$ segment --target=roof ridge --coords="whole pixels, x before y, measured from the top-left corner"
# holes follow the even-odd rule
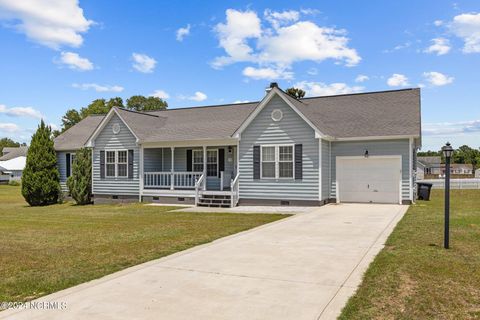
[[[145,113],[154,112],[163,112],[181,110],[195,109],[206,108],[213,108],[218,107],[233,106],[251,104],[257,104],[261,101],[253,101],[251,102],[231,103],[230,104],[210,105],[202,106],[182,107],[169,109],[159,110],[144,111]]]
[[[299,99],[297,99],[298,101],[305,100],[323,98],[335,97],[342,96],[363,95],[369,94],[388,93],[392,92],[409,91],[420,90],[420,88],[418,87],[413,87],[411,88],[396,89],[386,90],[373,91],[363,92],[351,93],[341,94],[329,95],[321,96],[307,97]]]
[[[155,115],[140,111],[132,110],[120,107],[113,107],[123,111],[139,114],[144,115],[150,116],[158,118],[160,116]]]

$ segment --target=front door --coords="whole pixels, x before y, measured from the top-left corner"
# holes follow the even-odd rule
[[[218,160],[218,149],[207,149],[207,164],[206,168],[207,174],[207,189],[210,190],[218,190],[220,189],[220,185]]]

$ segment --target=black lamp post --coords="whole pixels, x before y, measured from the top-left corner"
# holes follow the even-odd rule
[[[445,215],[444,238],[444,248],[447,249],[449,248],[449,234],[450,198],[450,163],[451,157],[453,153],[453,149],[448,141],[445,146],[441,148],[445,159]]]

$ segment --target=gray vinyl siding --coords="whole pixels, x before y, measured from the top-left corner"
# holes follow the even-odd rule
[[[66,166],[66,154],[69,153],[73,153],[77,152],[73,150],[71,151],[58,151],[57,154],[57,166],[59,171],[60,177],[60,181],[61,188],[63,192],[68,192],[68,188],[66,184],[67,179]]]
[[[106,125],[95,140],[95,145],[93,151],[93,194],[124,195],[138,195],[140,186],[139,183],[139,148],[136,143],[136,139],[125,124],[115,114]],[[133,173],[133,179],[125,178],[106,177],[103,179],[100,178],[100,151],[115,150],[119,150],[120,149],[134,150]],[[112,127],[115,123],[119,124],[121,129],[119,133],[115,135],[113,132]]]
[[[330,196],[330,187],[331,183],[330,170],[331,172],[330,163],[331,163],[330,158],[330,142],[325,140],[322,140],[322,145],[321,154],[322,158],[321,160],[321,164],[322,192],[322,200],[328,199]]]
[[[162,162],[165,161],[165,157],[163,161],[162,160],[162,152],[165,152],[160,148],[157,148],[153,149],[144,149],[144,172],[161,172],[163,167]]]
[[[239,168],[240,176],[239,187],[241,199],[264,199],[287,200],[319,200],[319,140],[315,138],[315,132],[304,120],[279,97],[275,96],[246,128],[242,133],[239,145]],[[253,145],[265,145],[268,144],[303,144],[303,180],[285,179],[263,179],[253,180]],[[283,113],[283,119],[277,123],[271,119],[271,114],[274,109],[280,109]]]
[[[332,154],[331,159],[332,176],[331,193],[331,198],[336,198],[336,188],[335,184],[336,170],[336,156],[362,156],[367,149],[370,156],[383,155],[401,155],[402,159],[402,200],[410,200],[409,189],[410,180],[409,175],[409,170],[410,166],[409,161],[409,139],[402,139],[400,140],[388,140],[366,141],[333,142],[331,144],[331,150]]]

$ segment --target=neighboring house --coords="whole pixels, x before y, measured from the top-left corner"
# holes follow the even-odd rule
[[[5,181],[17,180],[21,180],[22,174],[26,164],[26,158],[28,147],[24,146],[19,147],[4,147],[2,151],[2,155],[0,158],[0,180]]]
[[[425,174],[427,166],[419,160],[417,160],[416,167],[416,179],[418,180],[422,180],[425,178]]]
[[[411,203],[414,199],[416,152],[421,143],[420,116],[420,89],[412,89],[308,98],[298,100],[281,91],[273,82],[264,98],[258,102],[165,110],[152,112],[136,112],[114,107],[106,116],[88,117],[55,139],[58,161],[63,185],[71,167],[72,156],[82,145],[93,149],[93,191],[95,203],[115,201],[139,201],[169,203],[195,203],[199,205],[232,206],[238,204],[287,205],[320,205],[332,201],[345,202]]]
[[[472,164],[451,164],[450,167],[450,172],[451,174],[460,175],[473,175],[473,168]],[[441,171],[441,175],[444,176],[445,174],[445,166],[446,165],[442,164]]]
[[[424,156],[422,157],[418,156],[417,159],[417,167],[419,166],[423,168],[423,173],[426,175],[440,175],[442,166],[441,163],[441,157],[439,156]]]

